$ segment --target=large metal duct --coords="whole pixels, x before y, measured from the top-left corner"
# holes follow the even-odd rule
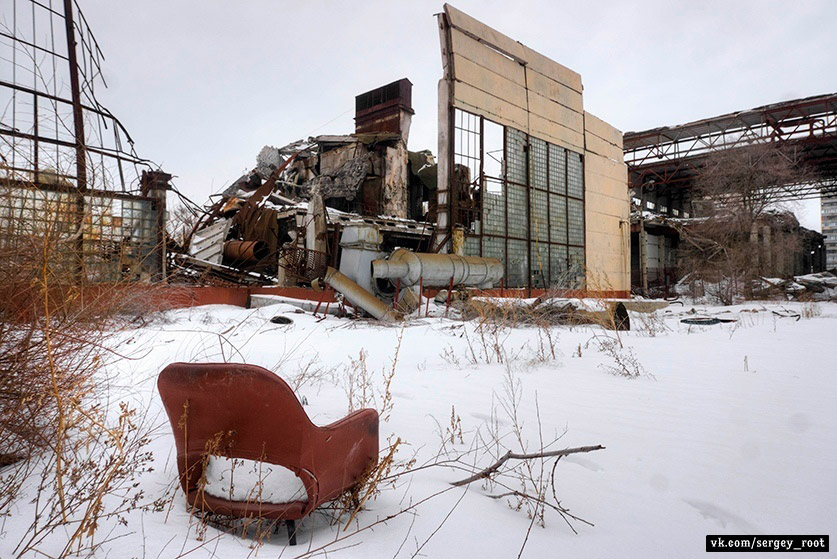
[[[403,319],[403,315],[399,312],[394,310],[377,298],[371,293],[360,286],[345,275],[332,267],[328,267],[324,278],[324,282],[340,293],[354,306],[362,309],[375,318],[379,320],[388,321],[398,321]]]
[[[266,243],[262,241],[246,241],[232,240],[224,242],[224,255],[229,259],[235,262],[257,262],[265,258],[269,255],[269,249]]]
[[[447,286],[453,278],[453,285],[475,286],[482,288],[491,288],[503,277],[504,269],[502,262],[495,258],[488,258],[450,254],[416,253],[403,249],[396,249],[387,260],[372,260],[372,277],[378,279],[401,279],[401,286],[410,286],[419,285],[420,279],[424,286]]]

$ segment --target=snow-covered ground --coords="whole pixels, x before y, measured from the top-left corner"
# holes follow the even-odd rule
[[[619,333],[624,349],[603,352],[601,341],[616,334],[594,326],[552,328],[556,359],[542,330],[527,326],[501,333],[505,364],[481,342],[474,323],[440,317],[413,319],[404,327],[295,313],[287,304],[250,310],[220,305],[170,311],[143,328],[122,332],[113,349],[136,357],[110,365],[122,383],[112,390],[147,407],[152,423],[160,426],[151,444],[154,470],[140,478],[149,502],[170,493],[176,475],[173,438],[156,389],[157,373],[173,361],[238,361],[265,366],[293,382],[306,367],[310,374],[298,392],[315,424],[329,423],[347,413],[346,371],[362,349],[368,352],[367,367],[378,385],[391,367],[399,337],[403,336],[391,386],[393,411],[380,428],[382,447],[391,433],[409,443],[397,456],[424,464],[438,453],[453,411],[460,418],[463,442],[445,443],[449,453],[467,452],[478,431],[485,437],[494,421],[507,449],[521,450],[511,434],[513,423],[504,410],[510,383],[520,388],[520,426],[531,451],[561,435],[554,448],[602,444],[605,450],[564,457],[555,469],[557,492],[563,505],[595,527],[576,522],[577,535],[559,517],[547,510],[545,527],[532,527],[523,557],[703,557],[706,534],[829,534],[837,519],[837,405],[837,304],[751,303],[734,307],[672,306],[653,315],[631,314],[633,331]],[[100,557],[296,557],[404,509],[468,474],[437,466],[404,476],[369,503],[346,532],[316,513],[301,523],[297,547],[287,547],[283,532],[254,550],[252,540],[210,528],[200,541],[178,489],[170,510],[131,513],[127,524],[102,527],[110,540],[95,554]],[[531,522],[524,511],[513,510],[506,500],[486,497],[501,490],[474,483],[470,487],[452,489],[405,513],[333,544],[324,550],[337,557],[434,557],[518,557]],[[0,557],[9,558],[24,526],[31,522],[31,507],[23,499],[2,526]],[[688,326],[679,320],[696,314],[729,317],[738,321],[707,326]],[[612,374],[615,355],[639,365],[641,376],[633,378]],[[272,324],[268,319],[282,312],[295,322],[288,326]],[[489,455],[469,456],[483,467],[490,464]]]

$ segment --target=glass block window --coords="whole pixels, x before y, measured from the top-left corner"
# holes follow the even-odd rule
[[[35,188],[0,188],[0,249],[13,250],[33,235],[41,237],[48,235],[58,244],[51,259],[56,271],[75,273],[81,269],[88,280],[109,282],[140,278],[142,272],[154,273],[160,267],[152,256],[157,243],[157,216],[149,200],[122,196],[87,194],[83,196],[83,214],[79,194],[36,189]],[[77,230],[81,223],[81,242],[69,242]]]
[[[470,178],[475,194],[474,211],[479,211],[471,236],[466,237],[466,253],[501,259],[506,268],[505,285],[511,287],[550,287],[577,288],[584,283],[585,245],[584,160],[582,155],[510,127],[503,126],[476,115],[468,115],[457,108],[453,142],[455,163],[477,169],[487,165],[485,177],[473,172]],[[487,142],[488,130],[492,130],[492,142]]]
[[[582,201],[569,198],[567,199],[568,207],[568,241],[570,245],[584,245],[584,205]]]
[[[480,256],[480,238],[475,236],[466,236],[464,245],[465,255],[472,256]]]
[[[143,265],[150,263],[149,257],[157,243],[156,224],[156,217],[149,200],[94,196],[85,196],[85,203],[88,209],[85,218],[83,246],[87,278],[94,281],[115,281],[123,278],[126,273],[130,277],[139,277]]]
[[[550,270],[550,285],[557,287],[568,287],[567,273],[568,267],[567,247],[559,245],[553,244],[549,248]]]
[[[567,215],[566,211],[567,203],[567,198],[556,195],[549,195],[549,210],[550,238],[551,242],[565,244],[567,243]]]
[[[496,237],[484,236],[482,239],[482,256],[487,257],[496,258],[504,262],[505,262],[505,239]]]
[[[503,193],[498,194],[494,194],[490,192],[485,192],[483,203],[484,219],[484,233],[489,234],[496,234],[503,235],[505,232],[505,197]]]
[[[527,211],[527,196],[526,187],[509,183],[507,186],[508,235],[513,237],[526,238],[528,234]]]
[[[584,198],[583,174],[582,155],[568,150],[567,155],[567,194],[573,197],[580,198]]]
[[[549,284],[549,247],[548,243],[531,242],[531,249],[530,260],[531,262],[532,286],[538,288],[546,288]]]
[[[528,278],[529,264],[527,242],[522,240],[508,239],[508,246],[507,278],[506,285],[511,286],[524,286],[528,285]]]
[[[530,182],[530,186],[537,189],[547,190],[547,144],[545,141],[532,137],[529,138],[530,146],[530,172],[529,176]]]
[[[549,145],[549,189],[551,192],[566,195],[566,149],[550,144]]]
[[[584,248],[580,247],[568,247],[568,287],[575,289],[583,289],[585,282],[585,265]]]
[[[539,240],[545,242],[549,242],[548,201],[548,197],[546,191],[532,190],[530,194],[530,239]]]
[[[526,142],[526,134],[515,129],[507,127],[506,132],[507,180],[513,182],[526,185],[526,154],[525,150]]]

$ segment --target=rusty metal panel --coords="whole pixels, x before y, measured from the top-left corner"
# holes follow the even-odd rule
[[[390,132],[395,133],[402,133],[402,111],[412,115],[411,96],[412,84],[408,79],[404,78],[397,81],[356,96],[356,133]]]

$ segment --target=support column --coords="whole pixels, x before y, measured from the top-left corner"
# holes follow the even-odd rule
[[[155,213],[155,227],[157,234],[156,245],[153,252],[157,255],[158,262],[151,261],[151,275],[152,281],[162,281],[167,277],[166,260],[167,260],[165,223],[166,207],[166,192],[171,189],[169,182],[173,176],[161,171],[143,171],[140,183],[141,195],[152,199],[152,209]]]
[[[65,31],[67,46],[67,57],[71,91],[73,115],[74,137],[76,152],[76,220],[75,227],[77,231],[81,231],[75,243],[76,257],[76,282],[81,283],[85,280],[84,249],[84,217],[86,212],[84,195],[87,189],[87,183],[86,146],[78,70],[72,0],[64,0]],[[60,173],[62,169],[55,169]]]
[[[639,251],[641,287],[642,295],[647,297],[648,289],[647,264],[647,235],[645,226],[644,213],[646,204],[645,187],[640,185],[641,197],[641,201],[639,223]]]

